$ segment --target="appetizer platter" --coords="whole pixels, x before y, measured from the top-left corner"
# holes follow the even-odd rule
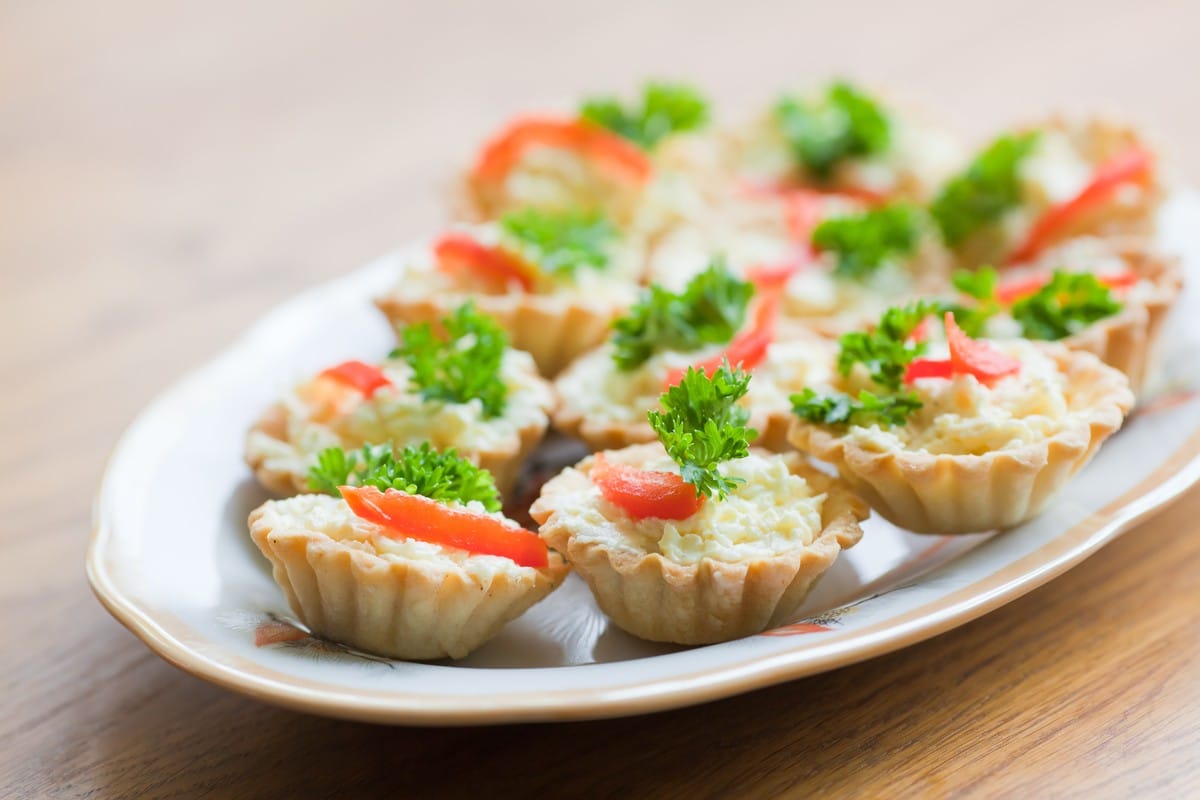
[[[972,144],[858,86],[837,82],[777,99],[759,119],[719,126],[702,94],[685,85],[650,83],[636,101],[592,97],[573,114],[518,117],[484,140],[456,191],[454,218],[443,230],[271,311],[232,349],[163,395],[130,428],[115,451],[99,495],[87,571],[98,597],[117,618],[171,663],[235,691],[316,713],[392,723],[461,724],[615,716],[702,702],[862,660],[955,627],[1054,578],[1200,479],[1200,398],[1193,383],[1199,328],[1183,275],[1200,257],[1200,197],[1166,187],[1152,149],[1135,130],[1099,120],[1044,119]]]

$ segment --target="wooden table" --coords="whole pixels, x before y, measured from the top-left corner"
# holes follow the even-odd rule
[[[82,567],[91,501],[106,456],[122,428],[157,391],[222,348],[273,303],[432,228],[443,215],[441,191],[489,126],[520,109],[570,105],[583,90],[630,89],[645,76],[685,76],[709,88],[730,112],[749,111],[779,88],[842,73],[899,87],[975,134],[1060,107],[1121,110],[1153,130],[1182,180],[1200,181],[1200,108],[1194,102],[1200,8],[1189,2],[1007,0],[990,6],[955,2],[877,4],[776,2],[705,3],[689,8],[624,0],[575,6],[551,0],[450,9],[448,5],[211,2],[176,8],[146,1],[90,4],[43,0],[0,7],[0,321],[3,326],[0,481],[0,660],[0,797],[345,797],[568,793],[576,796],[823,795],[1198,796],[1200,774],[1200,494],[1196,492],[1051,584],[961,629],[874,661],[698,708],[616,721],[481,729],[387,729],[297,715],[219,690],[167,666],[106,615],[85,585]]]

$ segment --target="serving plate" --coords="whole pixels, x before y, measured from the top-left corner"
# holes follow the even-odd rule
[[[998,534],[944,537],[911,534],[874,517],[865,524],[863,542],[840,557],[790,625],[716,646],[684,648],[642,642],[609,625],[581,581],[572,575],[561,588],[481,649],[459,662],[408,663],[373,657],[311,636],[294,620],[246,530],[246,516],[266,498],[240,459],[245,432],[262,408],[297,380],[337,360],[378,357],[391,347],[390,332],[369,299],[396,280],[404,254],[398,253],[294,298],[268,315],[222,356],[183,380],[152,403],[123,436],[110,461],[97,501],[87,569],[95,593],[113,615],[166,660],[206,680],[278,705],[319,714],[398,724],[470,724],[607,717],[648,712],[707,701],[842,666],[906,646],[967,622],[1051,580],[1169,502],[1200,479],[1200,394],[1195,390],[1200,342],[1200,305],[1187,289],[1172,322],[1163,383],[1044,515],[1029,524]],[[1162,247],[1181,255],[1190,274],[1200,255],[1200,193],[1177,193],[1161,212]]]

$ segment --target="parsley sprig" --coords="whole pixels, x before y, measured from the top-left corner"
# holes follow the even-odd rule
[[[473,303],[466,303],[441,322],[447,336],[441,336],[429,322],[408,326],[401,334],[401,344],[389,357],[404,359],[412,369],[411,386],[424,400],[454,403],[466,403],[474,399],[480,400],[485,418],[494,418],[503,413],[507,400],[508,388],[501,376],[501,367],[508,340],[505,332],[493,319],[477,311]]]
[[[453,448],[439,452],[426,443],[410,446],[396,453],[390,445],[366,445],[359,451],[347,452],[338,447],[327,448],[318,454],[317,463],[309,469],[309,486],[315,491],[341,497],[339,486],[372,486],[381,490],[393,489],[443,502],[469,503],[476,500],[489,511],[499,511],[501,507],[499,494],[491,474],[458,455]]]
[[[1047,283],[1031,294],[1012,303],[1009,313],[1020,326],[1023,338],[1039,340],[1057,340],[1067,337],[1100,320],[1118,313],[1124,306],[1113,295],[1111,289],[1091,273],[1078,273],[1055,270]],[[951,278],[956,289],[977,301],[973,306],[954,306],[956,321],[972,338],[983,335],[986,321],[1005,310],[997,296],[998,278],[995,268],[985,267],[973,272],[959,270]]]
[[[932,315],[944,313],[946,305],[939,301],[921,300],[902,307],[893,307],[884,312],[878,325],[872,331],[859,331],[843,334],[839,339],[840,350],[836,364],[841,375],[848,376],[856,364],[864,365],[874,383],[893,391],[899,390],[907,365],[926,350],[926,343],[913,341],[909,338],[923,320]]]
[[[1023,134],[1003,136],[996,140],[973,160],[964,172],[950,179],[943,187],[930,208],[930,213],[940,229],[945,242],[952,247],[960,244],[973,233],[987,225],[1000,219],[1006,211],[1017,206],[1021,202],[1020,165],[1035,150],[1039,137],[1037,131]]]
[[[1014,303],[1011,312],[1014,319],[1021,324],[1024,338],[1039,340],[1057,340],[1067,337],[1100,320],[1118,313],[1122,308],[1122,303],[1113,297],[1111,290],[1090,273],[1076,273],[1055,271],[1049,282],[1033,294]]]
[[[624,104],[616,98],[607,96],[590,98],[582,105],[580,117],[602,126],[648,150],[653,149],[661,140],[674,133],[699,129],[707,123],[709,118],[709,103],[695,88],[682,84],[651,82],[644,87],[640,107]]]
[[[710,344],[722,344],[730,341],[745,319],[747,307],[754,290],[752,283],[737,279],[726,268],[722,259],[715,259],[706,270],[696,275],[681,292],[672,292],[659,285],[651,285],[626,315],[614,321],[613,360],[620,370],[631,370],[642,364],[657,352],[668,350],[689,352]]]
[[[912,205],[905,203],[895,203],[859,214],[829,219],[818,225],[812,235],[812,244],[816,249],[833,253],[836,257],[835,277],[861,281],[869,278],[888,258],[910,254],[916,247],[920,232],[918,212]]]
[[[749,442],[757,436],[757,431],[746,427],[750,412],[736,403],[748,390],[750,374],[740,370],[732,370],[726,362],[709,377],[704,371],[689,367],[681,380],[661,396],[662,412],[650,411],[647,419],[669,455],[680,467],[682,479],[696,488],[697,497],[714,495],[723,500],[743,479],[722,474],[718,466],[725,461],[746,457],[749,453]]]
[[[609,263],[611,246],[617,237],[617,230],[611,222],[596,212],[572,211],[549,212],[530,207],[506,214],[499,222],[502,233],[531,261],[543,272],[574,277],[580,268],[604,269]]]
[[[911,414],[922,407],[922,403],[916,393],[911,391],[890,395],[877,395],[866,390],[860,391],[857,399],[843,393],[819,394],[810,387],[790,396],[793,413],[803,420],[819,424],[839,424],[868,426],[873,424],[890,425],[902,425]]]
[[[775,117],[798,163],[818,180],[828,180],[839,163],[850,158],[879,154],[887,150],[891,140],[890,122],[886,113],[876,101],[845,82],[836,82],[830,86],[822,102],[806,103],[791,97],[782,98],[775,107]]]

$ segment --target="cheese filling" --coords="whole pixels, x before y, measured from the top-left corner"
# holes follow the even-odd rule
[[[511,560],[500,556],[473,554],[465,550],[404,537],[380,526],[357,517],[341,499],[325,495],[305,494],[282,500],[268,501],[261,521],[277,533],[288,533],[306,531],[321,534],[348,547],[369,552],[390,561],[436,562],[441,567],[456,568],[480,577],[527,570]],[[487,512],[481,504],[474,501],[466,505],[451,504],[473,513],[488,515],[517,530],[521,526],[500,514]]]
[[[567,520],[576,539],[632,552],[658,553],[677,564],[694,564],[706,558],[727,562],[740,562],[783,555],[810,545],[822,531],[821,511],[826,495],[814,492],[806,480],[788,470],[801,457],[794,453],[784,456],[754,452],[749,457],[723,464],[724,474],[745,479],[725,500],[707,499],[696,513],[686,520],[632,519],[626,512],[605,500],[593,483],[559,507],[560,518]],[[678,472],[678,466],[663,452],[660,457],[640,460],[634,465],[644,469]],[[605,456],[616,462],[629,459],[628,451],[612,451]]]
[[[605,345],[584,357],[556,381],[555,386],[565,405],[594,420],[621,423],[645,422],[647,411],[660,409],[660,396],[666,391],[665,379],[672,371],[684,369],[719,354],[725,346],[712,346],[690,353],[668,351],[656,354],[640,366],[630,371],[619,370],[612,362],[612,345]],[[765,360],[753,370],[748,392],[739,402],[753,414],[790,409],[789,395],[799,391],[810,383],[825,383],[831,378],[831,348],[824,340],[812,338],[776,342],[770,345]]]
[[[425,399],[408,387],[412,369],[402,360],[389,360],[381,368],[394,386],[381,388],[368,400],[350,388],[340,394],[337,408],[331,414],[312,400],[322,378],[296,388],[281,400],[286,417],[286,441],[282,441],[258,432],[253,433],[251,445],[266,454],[266,468],[305,475],[320,451],[333,445],[352,450],[367,444],[391,443],[398,448],[427,441],[437,450],[455,447],[464,455],[484,451],[518,449],[522,428],[548,425],[548,410],[554,406],[553,390],[538,377],[532,358],[525,352],[509,350],[505,353],[500,373],[510,392],[502,415],[487,419],[479,399],[457,404]]]
[[[1029,342],[1019,341],[990,342],[994,347],[1021,361],[1021,372],[1001,379],[989,388],[970,375],[957,375],[949,379],[933,378],[919,379],[911,386],[924,404],[903,426],[851,425],[845,435],[866,449],[881,452],[908,450],[934,454],[979,455],[994,451],[1016,448],[1054,436],[1064,428],[1072,411],[1067,393],[1066,378],[1059,370],[1055,361]],[[945,344],[931,347],[926,358],[947,358]],[[869,386],[852,386],[852,393]]]

